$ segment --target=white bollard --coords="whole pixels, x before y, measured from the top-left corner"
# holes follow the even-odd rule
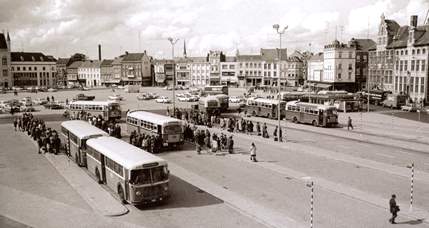
[[[411,183],[410,198],[410,212],[412,211],[413,207],[413,191],[414,175],[414,161],[411,165]]]

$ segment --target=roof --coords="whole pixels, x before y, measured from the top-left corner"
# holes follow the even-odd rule
[[[89,60],[87,61],[83,61],[81,65],[80,64],[79,68],[100,68],[100,66],[101,62],[97,60]]]
[[[158,125],[162,125],[169,122],[173,122],[178,123],[176,122],[182,123],[182,121],[178,119],[162,115],[150,112],[135,110],[136,111],[131,111],[127,113],[127,117],[132,117],[141,120],[145,120],[149,122],[154,123]]]
[[[124,57],[117,57],[113,60],[112,65],[120,65],[123,58]]]
[[[414,44],[415,46],[428,45],[429,45],[429,24],[428,24],[421,26],[417,26],[416,31],[416,40]]]
[[[225,61],[226,62],[236,62],[236,59],[238,59],[234,56],[226,56]]]
[[[374,41],[371,39],[357,39],[353,38],[349,41],[349,45],[352,46],[353,46],[357,49],[355,50],[366,51],[367,51],[372,47],[376,45],[375,41]]]
[[[280,55],[280,60],[287,60],[287,49],[285,48],[278,50],[280,49],[265,49],[261,48],[261,51],[260,49],[262,59],[266,61],[271,61],[278,60]]]
[[[142,59],[145,55],[144,53],[129,53],[127,54],[123,57],[122,61],[141,61]]]
[[[76,61],[74,62],[66,68],[69,68],[67,69],[75,68],[76,68],[76,69],[80,67],[80,65],[84,62],[80,61]]]
[[[386,20],[384,20],[387,25],[387,29],[388,35],[395,35],[400,26],[399,25],[396,21],[392,20],[384,19]]]
[[[271,104],[277,104],[280,102],[276,99],[272,99],[262,98],[251,98],[247,100],[252,100],[256,102],[259,102]],[[282,103],[284,103],[284,101],[279,101]]]
[[[322,110],[331,109],[336,109],[336,107],[335,106],[320,104],[311,103],[305,102],[301,102],[297,100],[293,101],[290,101],[286,103],[286,106],[295,105],[300,105],[304,106],[317,107],[317,109],[324,109]]]
[[[238,55],[237,57],[237,61],[262,61],[262,56],[260,55]]]
[[[62,65],[67,65],[70,60],[70,58],[58,58],[57,63],[57,65],[64,64]]]
[[[42,53],[38,52],[11,52],[11,61],[16,62],[56,62],[56,60],[50,57],[46,56]]]
[[[322,53],[318,53],[316,54],[311,56],[308,61],[323,61],[324,59],[324,54]]]
[[[88,122],[80,120],[71,120],[69,121],[65,121],[61,123],[61,126],[65,128],[70,132],[77,136],[80,139],[87,139],[92,137],[99,136],[108,135],[106,132],[96,127],[89,124]]]
[[[109,104],[116,103],[118,102],[112,101],[73,101],[69,103],[72,104],[76,104],[97,105],[101,105],[105,106]]]
[[[386,47],[389,48],[396,48],[405,47],[407,46],[409,31],[409,26],[403,26],[399,28],[393,39],[392,43],[391,43]]]
[[[2,33],[0,33],[0,49],[8,49],[8,47],[5,35]]]
[[[168,163],[163,159],[147,152],[124,141],[114,137],[106,136],[95,138],[87,140],[87,145],[103,154],[107,157],[129,170],[143,168],[143,164],[153,163],[157,163],[161,165],[165,165]]]
[[[112,66],[112,64],[114,60],[106,59],[104,61],[103,59],[100,65],[102,67],[108,66]]]

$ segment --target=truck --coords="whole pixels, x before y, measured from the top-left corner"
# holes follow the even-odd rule
[[[79,100],[90,101],[91,101],[95,99],[95,96],[87,96],[83,94],[77,94],[75,98],[73,99],[77,101]]]

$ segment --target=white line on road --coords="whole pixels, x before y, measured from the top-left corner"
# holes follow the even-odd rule
[[[380,156],[381,156],[389,158],[395,158],[395,156],[393,156],[381,153],[374,153]]]

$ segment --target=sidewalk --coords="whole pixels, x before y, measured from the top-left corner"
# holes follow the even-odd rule
[[[106,190],[93,179],[80,167],[79,167],[71,160],[65,155],[61,154],[62,155],[45,154],[46,158],[69,183],[95,211],[102,215],[107,216],[119,216],[128,213],[128,209],[123,205]]]

